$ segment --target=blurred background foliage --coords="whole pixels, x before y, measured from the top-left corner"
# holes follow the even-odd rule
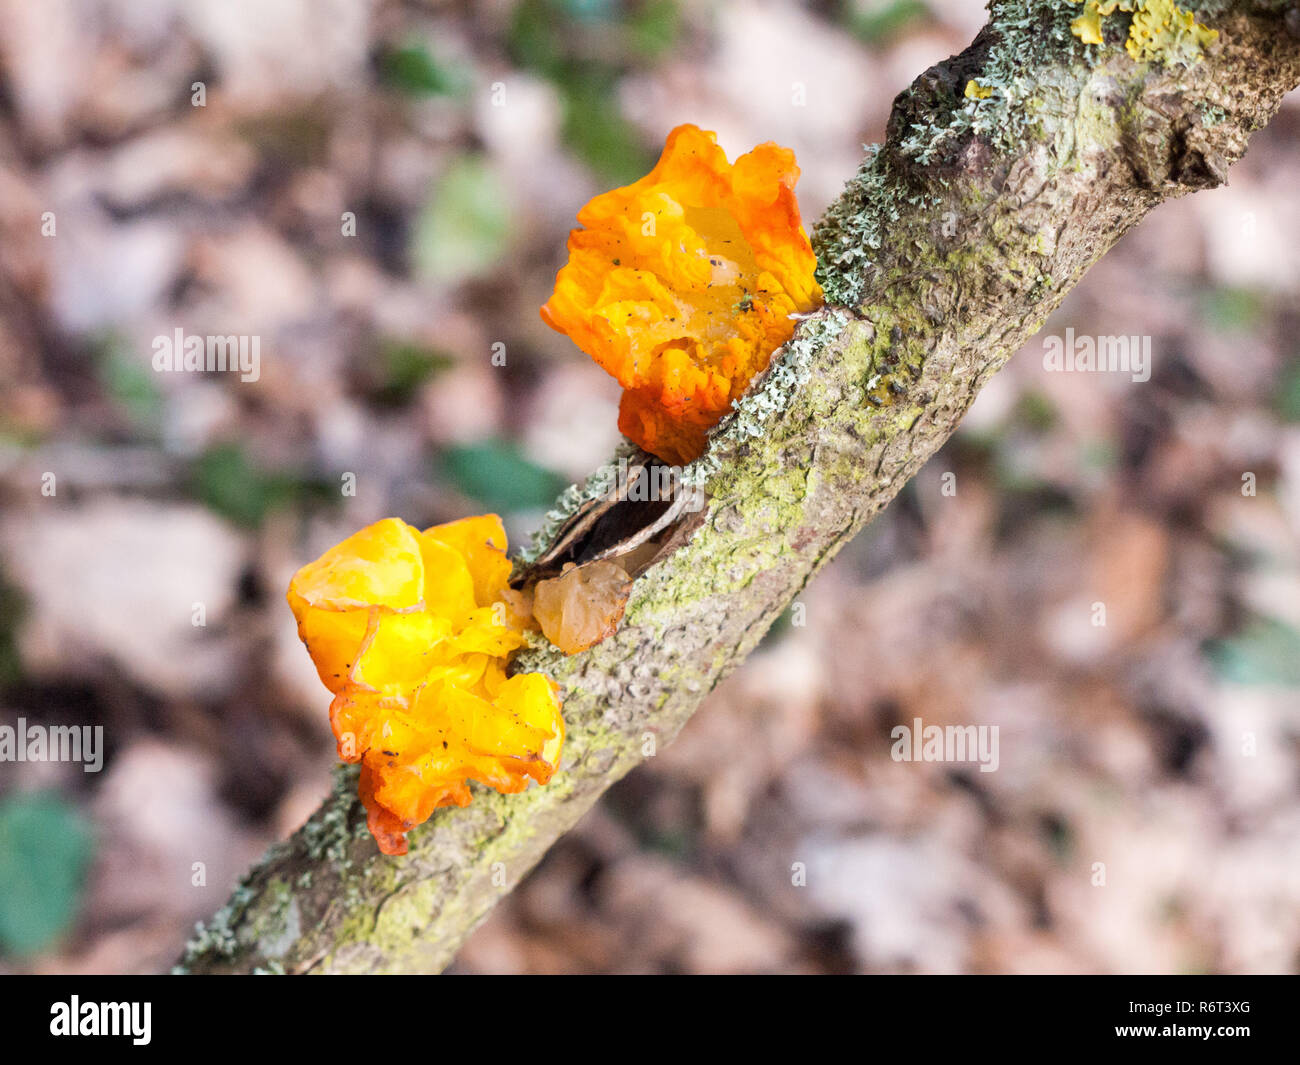
[[[576,212],[592,195],[645,173],[672,125],[689,120],[716,131],[732,157],[769,138],[797,150],[800,204],[811,224],[883,132],[891,100],[922,69],[967,45],[985,17],[969,0],[318,0],[86,0],[78,6],[0,0],[0,724],[103,725],[104,771],[47,763],[0,763],[0,970],[161,971],[264,847],[298,826],[326,789],[333,756],[323,691],[297,639],[282,593],[294,568],[363,525],[391,514],[422,525],[496,509],[521,544],[559,490],[606,458],[616,442],[617,386],[539,319]],[[1300,964],[1300,539],[1300,214],[1291,179],[1300,161],[1300,111],[1292,98],[1222,189],[1162,207],[1095,268],[1045,330],[1152,337],[1152,379],[1046,372],[1035,340],[989,385],[952,442],[824,573],[673,744],[623,781],[476,933],[456,964],[461,971],[1288,971]],[[891,760],[891,729],[914,722],[999,726],[1000,769]],[[174,333],[260,337],[258,376],[154,371],[151,344]]]

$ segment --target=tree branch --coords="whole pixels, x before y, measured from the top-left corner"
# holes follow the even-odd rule
[[[519,667],[545,671],[563,687],[568,737],[562,770],[550,785],[508,798],[479,788],[471,807],[444,809],[410,835],[410,854],[400,860],[380,856],[366,831],[352,771],[339,770],[333,794],[291,839],[272,848],[188,948],[179,971],[403,972],[440,970],[490,909],[614,782],[639,763],[648,737],[670,742],[712,687],[744,658],[809,579],[894,496],[951,434],[983,384],[1034,332],[1091,265],[1161,201],[1217,184],[1300,77],[1300,43],[1287,34],[1280,3],[1213,0],[1191,5],[1221,36],[1212,53],[1188,67],[1136,63],[1116,44],[1085,48],[1068,30],[1081,8],[1068,0],[1001,0],[991,5],[991,22],[966,51],[923,73],[895,102],[887,137],[819,223],[814,238],[829,306],[807,320],[687,474],[707,490],[708,506],[678,532],[678,547],[637,579],[621,630],[592,650],[569,658],[548,649],[529,651]],[[607,467],[564,498],[564,513],[610,486]],[[963,95],[971,78],[992,95],[975,101]]]

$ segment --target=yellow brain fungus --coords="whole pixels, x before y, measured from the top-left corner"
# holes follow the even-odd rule
[[[543,633],[549,641],[566,654],[573,654],[585,650],[613,634],[622,618],[632,583],[622,567],[611,561],[595,561],[578,566],[568,562],[559,577],[537,582],[534,589],[534,613]]]
[[[1070,24],[1073,34],[1087,44],[1104,44],[1102,19],[1119,11],[1132,15],[1126,46],[1129,55],[1136,61],[1194,63],[1205,49],[1217,40],[1218,32],[1197,22],[1193,13],[1178,7],[1174,0],[1075,0],[1084,4],[1084,13]]]
[[[624,387],[618,428],[648,452],[670,463],[686,463],[703,453],[707,434],[794,331],[796,313],[812,311],[823,299],[814,277],[816,260],[800,219],[794,188],[799,172],[792,152],[769,142],[729,163],[713,134],[685,124],[670,132],[662,156],[649,175],[632,184],[597,196],[580,211],[568,242],[569,258],[541,315],[550,326],[565,334]]]
[[[487,514],[420,531],[395,518],[385,519],[361,530],[298,571],[289,584],[288,597],[301,637],[325,686],[335,695],[329,711],[340,758],[362,764],[359,793],[367,809],[370,830],[384,854],[405,854],[405,834],[440,806],[469,804],[471,778],[507,794],[524,790],[529,778],[547,784],[558,767],[565,730],[554,685],[542,674],[505,675],[509,656],[522,644],[520,602],[505,586],[511,569],[501,519]]]

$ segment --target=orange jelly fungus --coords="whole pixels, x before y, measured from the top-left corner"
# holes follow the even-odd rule
[[[287,595],[301,637],[325,686],[334,694],[329,716],[341,759],[362,764],[359,788],[370,830],[384,854],[406,854],[405,833],[445,805],[466,806],[472,798],[466,782],[473,779],[507,794],[523,791],[529,778],[547,784],[558,767],[565,730],[554,685],[540,673],[506,676],[507,659],[522,643],[520,616],[510,602],[505,534],[499,517],[487,514],[419,531],[396,518],[384,519],[358,532],[296,572]]]
[[[595,197],[579,213],[568,242],[569,260],[557,276],[554,293],[540,311],[545,322],[566,335],[624,387],[618,428],[646,451],[670,463],[686,463],[704,452],[707,434],[794,331],[796,313],[811,311],[823,301],[814,276],[816,260],[800,219],[794,188],[799,172],[792,151],[768,142],[729,164],[713,133],[685,124],[671,131],[655,169],[640,181]]]

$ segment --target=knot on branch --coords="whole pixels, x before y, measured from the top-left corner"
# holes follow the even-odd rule
[[[922,161],[913,154],[899,150],[908,143],[913,130],[921,127],[940,128],[951,125],[956,112],[964,106],[966,85],[984,71],[996,38],[995,31],[987,25],[966,50],[927,69],[895,98],[887,126],[885,148],[898,173],[919,182],[931,182],[937,160]],[[954,143],[943,164],[951,166],[960,147]]]
[[[1124,155],[1138,183],[1146,189],[1157,190],[1170,183],[1194,190],[1215,187],[1226,183],[1228,161],[1214,145],[1199,111],[1183,94],[1157,94],[1140,98],[1121,114],[1121,143]]]

